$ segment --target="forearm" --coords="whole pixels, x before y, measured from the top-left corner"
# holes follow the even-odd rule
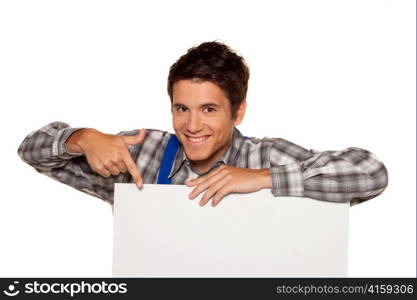
[[[67,163],[69,159],[82,155],[76,153],[72,153],[66,149],[65,142],[72,134],[81,128],[71,128],[68,124],[61,122],[53,122],[30,134],[25,138],[18,149],[18,153],[22,160],[37,169],[46,170],[52,170],[50,169],[61,167]]]
[[[273,185],[272,192],[275,196],[302,196],[326,201],[337,202],[343,202],[350,201],[352,205],[359,203],[372,198],[382,193],[386,187],[388,182],[388,176],[387,171],[383,163],[376,158],[373,154],[366,150],[352,147],[341,151],[330,151],[314,153],[308,159],[280,166],[272,166],[270,169]]]
[[[93,171],[85,157],[77,147],[83,144],[81,137],[88,138],[88,133],[93,131],[93,129],[86,129],[72,128],[67,124],[60,122],[55,122],[47,125],[38,130],[33,132],[26,137],[18,149],[19,156],[27,163],[33,167],[39,172],[74,188],[112,203],[115,182],[127,182],[129,178],[128,174],[120,174],[117,176],[104,177]]]

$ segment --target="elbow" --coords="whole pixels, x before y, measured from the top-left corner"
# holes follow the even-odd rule
[[[366,201],[374,198],[382,194],[386,189],[388,185],[388,172],[385,166],[381,163],[381,167],[373,174],[371,176],[373,184],[372,185],[372,189],[367,192],[363,193],[361,193],[362,195],[358,197],[351,199],[350,204],[352,206],[359,204]]]
[[[385,166],[383,164],[382,166],[384,171],[384,175],[382,179],[383,188],[385,189],[388,185],[388,172]]]
[[[27,148],[28,148],[25,142],[27,138],[25,138],[18,148],[17,151],[17,153],[22,160],[26,163],[30,164],[31,162],[27,154],[28,153]]]
[[[374,154],[370,152],[365,150],[367,152],[366,159],[366,166],[369,166],[363,170],[370,176],[372,183],[372,190],[377,191],[375,196],[379,195],[387,188],[388,184],[388,172],[386,167],[382,161]]]
[[[377,189],[381,191],[380,193],[381,193],[385,190],[388,185],[388,173],[387,169],[384,164],[380,161],[378,161],[379,163],[379,167],[376,171],[372,172],[371,176],[374,180],[375,189]]]
[[[388,172],[385,166],[382,162],[379,161],[380,165],[380,166],[376,171],[371,174],[370,175],[372,179],[373,183],[372,185],[373,187],[369,194],[369,198],[373,198],[382,194],[386,189],[388,185]]]

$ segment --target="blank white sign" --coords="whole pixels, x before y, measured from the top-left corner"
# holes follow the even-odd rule
[[[347,277],[348,221],[349,203],[330,203],[307,198],[285,197],[273,197],[269,190],[264,190],[254,193],[229,195],[222,200],[217,207],[211,207],[211,202],[202,208],[198,204],[199,198],[189,201],[188,196],[192,189],[183,185],[154,185],[146,184],[142,190],[138,190],[134,184],[116,184],[114,202],[114,235],[113,276],[118,277]]]

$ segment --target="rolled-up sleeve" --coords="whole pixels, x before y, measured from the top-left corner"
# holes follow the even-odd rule
[[[23,141],[18,149],[18,153],[22,160],[33,167],[38,172],[67,185],[86,193],[112,203],[114,194],[114,182],[127,182],[129,179],[128,174],[122,173],[116,176],[104,177],[100,175],[92,170],[83,154],[68,152],[66,148],[65,143],[70,135],[81,128],[71,128],[68,124],[61,122],[53,122],[29,134]]]
[[[271,165],[269,169],[272,180],[272,192],[274,196],[302,196],[320,200],[335,202],[344,202],[349,201],[352,206],[380,195],[386,188],[388,183],[388,173],[383,163],[372,153],[367,150],[355,147],[351,147],[340,151],[326,151],[320,152],[313,150],[308,150],[280,138],[271,149]]]

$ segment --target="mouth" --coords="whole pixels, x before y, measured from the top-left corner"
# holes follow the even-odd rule
[[[202,144],[207,141],[207,140],[211,135],[192,136],[186,135],[185,135],[185,136],[187,140],[190,145],[194,145],[197,146]]]

